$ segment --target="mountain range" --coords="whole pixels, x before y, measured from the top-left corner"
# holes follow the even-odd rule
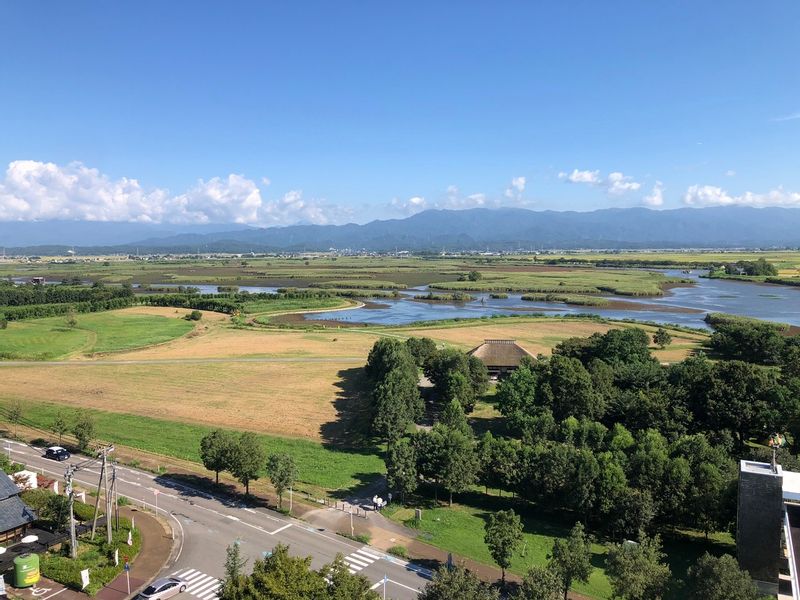
[[[0,244],[10,253],[58,253],[72,247],[77,253],[145,252],[251,252],[343,250],[384,252],[397,250],[426,251],[545,249],[585,249],[783,247],[800,247],[800,208],[759,208],[731,206],[697,209],[653,210],[642,208],[619,208],[582,212],[536,211],[514,208],[453,210],[427,210],[404,219],[378,220],[363,224],[327,225],[296,225],[283,227],[259,228],[236,225],[179,226],[100,222],[28,222],[0,223]]]

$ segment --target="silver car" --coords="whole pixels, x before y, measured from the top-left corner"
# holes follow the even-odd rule
[[[175,577],[166,577],[155,580],[136,597],[137,600],[165,600],[185,591],[187,587],[187,582],[181,578]]]

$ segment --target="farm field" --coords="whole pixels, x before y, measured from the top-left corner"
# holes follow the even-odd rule
[[[151,417],[89,409],[95,421],[98,438],[161,455],[200,463],[199,440],[215,427],[208,425],[165,420]],[[377,474],[383,472],[383,462],[377,453],[369,451],[353,451],[331,447],[307,440],[264,435],[259,436],[268,452],[289,452],[295,459],[298,466],[300,481],[311,487],[311,491],[346,489],[363,482],[362,474]],[[60,411],[70,418],[70,410],[59,404],[25,401],[24,406],[24,421],[47,431]],[[0,401],[0,409],[6,409],[12,400],[4,399]]]
[[[794,251],[770,251],[758,252],[754,251],[746,252],[737,251],[729,252],[673,252],[656,251],[650,252],[584,253],[579,252],[559,254],[555,253],[538,257],[538,261],[545,262],[563,260],[564,262],[575,261],[596,263],[604,261],[625,261],[633,263],[638,261],[649,264],[679,265],[694,266],[692,265],[722,264],[740,261],[753,261],[762,258],[777,265],[779,269],[800,273],[800,252]]]
[[[99,313],[88,313],[75,315],[77,323],[73,328],[67,325],[65,317],[57,317],[11,322],[5,330],[0,330],[0,357],[7,359],[30,360],[50,360],[96,353],[105,353],[162,343],[183,336],[193,329],[195,324],[182,318],[188,311],[171,309],[154,309],[138,307]]]
[[[339,411],[354,417],[360,410],[357,393],[360,388],[363,360],[347,361],[331,359],[326,362],[190,362],[164,363],[145,361],[133,365],[102,361],[61,365],[31,363],[23,366],[3,366],[2,371],[4,397],[35,403],[48,402],[125,414],[301,438],[318,441],[343,438],[347,424],[338,418]]]

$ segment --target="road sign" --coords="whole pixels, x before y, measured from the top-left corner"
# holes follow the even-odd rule
[[[89,584],[90,583],[89,574],[89,569],[85,569],[80,571],[81,578],[82,584],[82,588],[80,589],[85,589]]]

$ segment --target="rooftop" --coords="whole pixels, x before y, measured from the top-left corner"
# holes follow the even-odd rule
[[[469,351],[469,354],[479,359],[488,367],[507,367],[518,366],[525,356],[535,360],[535,356],[517,344],[515,339],[486,339],[484,343]]]

